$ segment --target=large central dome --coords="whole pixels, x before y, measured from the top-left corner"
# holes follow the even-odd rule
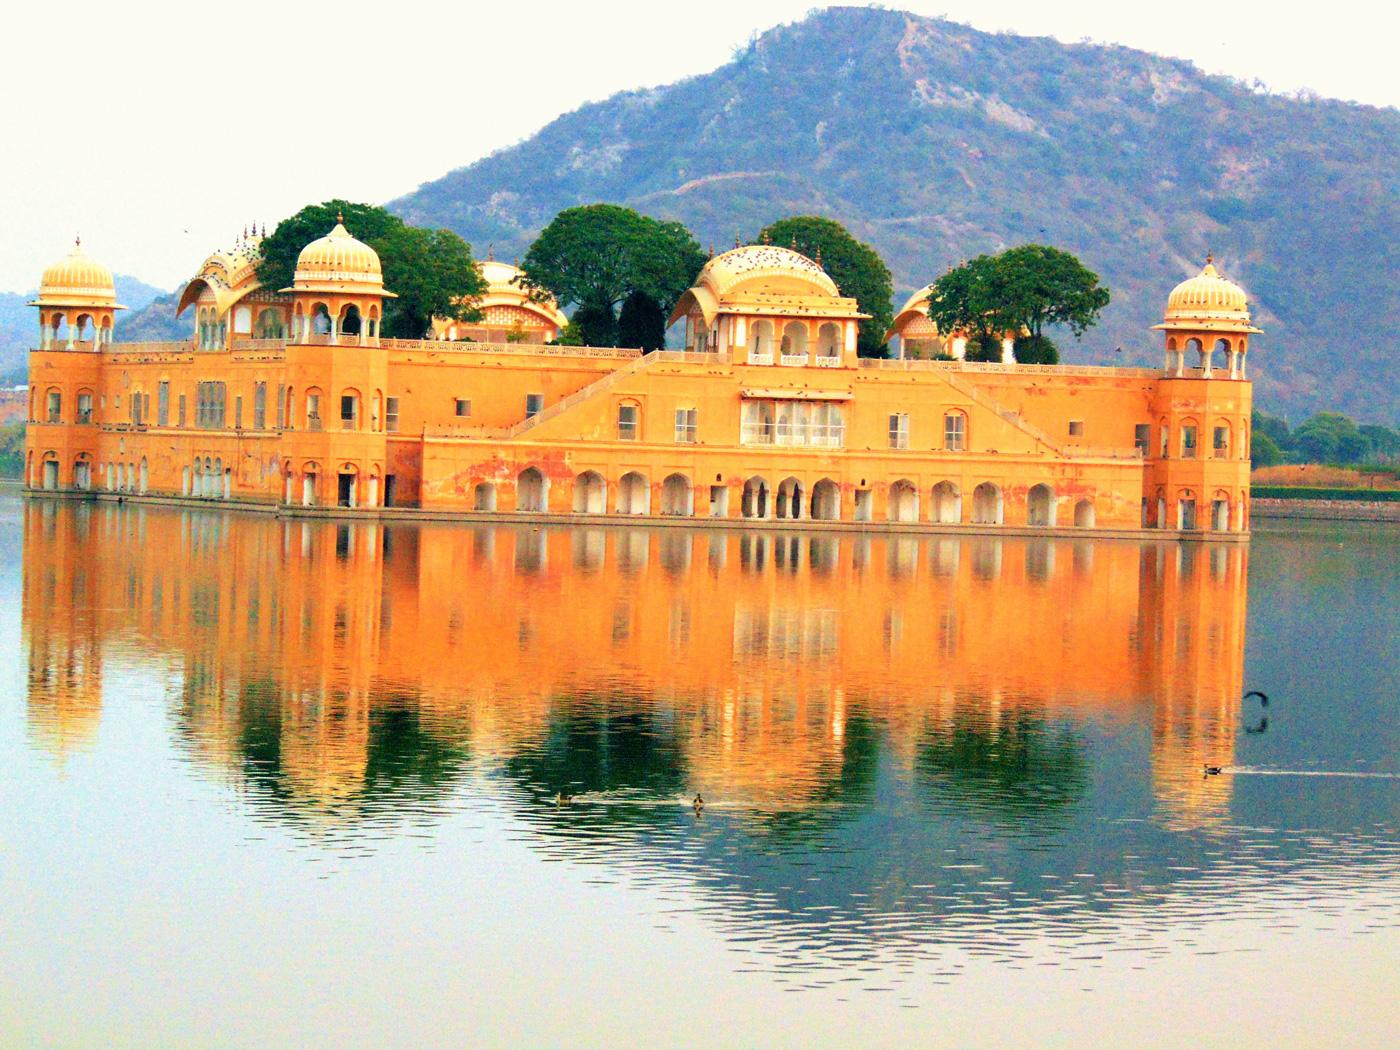
[[[710,260],[701,271],[695,284],[707,286],[720,298],[742,286],[757,285],[764,291],[783,292],[804,292],[836,296],[840,294],[835,283],[819,264],[795,250],[771,245],[747,245],[727,251]]]
[[[299,254],[292,288],[283,291],[302,291],[385,295],[380,257],[370,246],[352,236],[340,221],[326,236],[307,245]]]

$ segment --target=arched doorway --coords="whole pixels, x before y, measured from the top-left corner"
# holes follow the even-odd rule
[[[662,515],[681,516],[689,516],[693,514],[693,487],[688,477],[678,473],[667,476],[663,481],[661,511]]]
[[[900,479],[891,485],[888,496],[888,520],[892,522],[913,523],[919,520],[919,507],[918,490],[908,479]]]
[[[810,517],[815,520],[838,520],[840,516],[840,491],[833,479],[823,478],[814,485],[812,492]]]
[[[1094,504],[1089,499],[1082,499],[1077,501],[1074,507],[1074,526],[1081,528],[1094,528],[1096,516]]]
[[[633,471],[623,475],[618,484],[617,512],[624,514],[646,515],[650,513],[650,484],[643,474]]]
[[[573,509],[575,513],[598,514],[606,513],[606,484],[604,478],[596,472],[588,471],[576,476],[574,486]]]
[[[1029,490],[1027,498],[1027,524],[1036,527],[1047,527],[1055,525],[1055,499],[1053,490],[1049,485],[1041,483],[1034,486]]]
[[[768,484],[765,479],[756,476],[745,480],[741,502],[741,512],[743,517],[748,518],[763,519],[770,516],[769,502],[770,498],[770,492]]]
[[[1003,524],[1004,501],[1001,489],[993,483],[985,482],[978,485],[974,491],[973,520],[974,524],[999,525]]]
[[[960,523],[962,516],[962,499],[957,485],[950,481],[942,481],[934,486],[931,493],[932,505],[931,509],[933,522],[943,524]]]
[[[798,520],[802,515],[803,491],[801,484],[795,477],[785,478],[780,484],[777,493],[777,518]]]
[[[497,508],[497,490],[494,484],[487,482],[480,482],[475,485],[473,495],[473,507],[476,512],[494,512]]]
[[[517,511],[536,513],[546,511],[548,507],[548,494],[549,482],[537,467],[528,467],[517,476]]]

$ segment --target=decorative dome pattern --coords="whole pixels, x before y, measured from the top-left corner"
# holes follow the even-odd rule
[[[701,271],[696,283],[707,286],[718,296],[722,297],[742,284],[768,284],[784,287],[798,286],[831,296],[841,295],[835,283],[819,264],[795,250],[771,245],[748,245],[729,250],[711,259]]]
[[[38,297],[30,304],[38,306],[104,306],[112,308],[121,308],[116,302],[114,280],[111,271],[85,254],[77,241],[68,256],[45,269],[41,282]]]
[[[307,245],[299,254],[292,288],[285,291],[312,291],[384,294],[381,262],[376,252],[371,247],[352,236],[340,221],[326,236]]]
[[[1166,326],[1181,327],[1215,328],[1226,326],[1249,328],[1251,321],[1247,295],[1242,288],[1220,275],[1210,257],[1200,274],[1178,284],[1169,295],[1164,321]]]

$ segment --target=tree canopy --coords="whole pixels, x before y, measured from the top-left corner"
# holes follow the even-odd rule
[[[882,259],[872,247],[856,239],[840,223],[828,218],[806,215],[781,219],[766,226],[758,237],[780,246],[791,246],[810,258],[818,260],[844,296],[855,298],[861,311],[871,315],[869,319],[860,323],[858,350],[861,356],[885,356],[884,337],[893,319],[891,273]]]
[[[981,255],[949,271],[934,283],[928,314],[942,332],[965,332],[972,343],[984,345],[1004,333],[1018,333],[1016,360],[1028,363],[1052,363],[1058,359],[1057,349],[1044,330],[1050,326],[1067,327],[1077,338],[1095,323],[1110,299],[1109,291],[1098,284],[1098,277],[1071,254],[1046,245],[1026,244],[995,255]]]
[[[1377,424],[1357,425],[1350,417],[1334,412],[1318,413],[1291,430],[1286,421],[1255,409],[1251,418],[1251,456],[1254,466],[1270,466],[1282,463],[1313,463],[1343,466],[1393,464],[1400,460],[1400,430]]]
[[[262,242],[257,274],[264,288],[275,290],[292,285],[297,258],[304,246],[328,233],[340,217],[351,234],[374,249],[380,257],[386,287],[399,297],[385,301],[382,332],[391,337],[420,338],[428,331],[432,316],[469,320],[475,316],[473,301],[486,290],[467,242],[451,231],[407,226],[400,218],[377,206],[340,200],[306,206],[280,223]]]
[[[680,223],[660,221],[618,205],[596,204],[562,210],[544,229],[521,261],[526,287],[553,296],[561,306],[574,306],[573,322],[581,339],[590,345],[617,346],[624,333],[644,349],[658,349],[663,345],[667,316],[681,295],[690,287],[706,258],[695,238]]]

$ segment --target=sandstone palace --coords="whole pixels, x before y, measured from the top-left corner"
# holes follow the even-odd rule
[[[1170,293],[1163,323],[1163,370],[962,361],[963,340],[937,333],[926,313],[927,290],[909,301],[889,335],[901,350],[897,360],[857,358],[858,309],[816,262],[793,250],[765,244],[739,247],[710,259],[671,317],[685,328],[685,349],[652,352],[554,345],[564,319],[555,305],[525,294],[514,267],[487,260],[480,321],[434,323],[434,340],[380,338],[385,289],[378,255],[340,224],[302,250],[291,288],[260,287],[256,236],[210,256],[179,301],[192,320],[192,338],[178,343],[121,343],[113,337],[117,305],[111,272],[77,249],[45,272],[38,297],[39,345],[31,354],[26,486],[35,493],[225,504],[288,514],[407,515],[825,522],[914,529],[1052,529],[1223,538],[1248,534],[1251,389],[1245,366],[1252,327],[1246,294],[1209,264]],[[921,356],[932,345],[952,360]]]

